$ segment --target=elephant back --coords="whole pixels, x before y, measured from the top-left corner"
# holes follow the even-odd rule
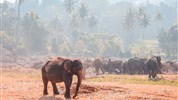
[[[95,67],[101,67],[103,63],[101,58],[97,58],[93,61],[92,65]]]

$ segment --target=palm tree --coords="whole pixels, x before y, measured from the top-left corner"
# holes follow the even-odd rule
[[[1,15],[0,19],[1,17],[1,22],[3,22],[4,17],[4,13],[7,9],[8,11],[8,7],[9,8],[7,3],[5,2],[1,3],[0,4]],[[2,26],[0,30],[3,30],[3,23],[1,23],[1,27]]]
[[[144,33],[145,29],[146,29],[150,22],[150,17],[146,12],[144,9],[145,8],[139,8],[139,12],[137,17],[138,19],[139,26],[143,29],[142,35],[142,39],[140,40],[142,40],[141,45],[142,43],[141,49],[141,53],[142,57],[144,53],[143,47]]]
[[[74,0],[64,0],[64,6],[67,13],[66,22],[66,24],[64,30],[65,33],[71,33],[70,26],[71,28],[70,24],[70,22],[72,15],[71,17],[73,10],[74,12],[75,7],[77,2]]]
[[[67,11],[70,15],[71,14],[75,7],[76,1],[74,0],[65,0],[64,2],[64,6],[66,10],[66,13]]]
[[[53,31],[57,32],[55,33],[60,33],[62,30],[62,24],[61,19],[57,16],[51,21],[50,25]]]
[[[80,9],[79,7],[78,11],[80,18],[80,30],[84,31],[87,30],[87,23],[86,25],[87,21],[86,23],[87,19],[86,21],[88,14],[88,10],[87,6],[85,6],[82,2]]]
[[[144,28],[148,28],[147,27],[149,24],[150,19],[149,14],[148,16],[145,12],[142,17],[139,19],[139,23],[140,27]]]
[[[24,0],[18,0],[18,10],[17,23],[17,34],[16,32],[17,38],[17,42],[18,44],[19,36],[19,28],[20,16],[20,12],[21,6]]]
[[[94,30],[93,29],[98,23],[98,21],[96,17],[92,14],[90,18],[89,16],[89,20],[87,21],[89,21],[88,25],[90,29],[90,30]]]
[[[7,3],[5,2],[4,2],[0,4],[0,7],[2,16],[3,16],[5,11],[9,8]]]
[[[78,11],[79,11],[79,14],[82,19],[83,19],[88,15],[88,11],[87,7],[83,4],[81,4],[81,6]]]
[[[130,8],[128,12],[127,13],[125,17],[124,15],[123,22],[124,30],[129,31],[133,28],[134,24],[134,14]]]
[[[124,49],[128,50],[129,48],[128,49],[128,45],[130,42],[130,38],[131,34],[130,33],[134,26],[135,21],[135,17],[133,16],[135,16],[132,10],[130,8],[129,10],[126,15],[126,16],[123,17],[123,24],[124,30],[125,30],[128,32],[127,36],[128,34],[127,38],[128,37],[126,41],[126,48]]]
[[[155,21],[159,22],[158,23],[158,30],[160,30],[161,26],[160,28],[161,23],[164,19],[162,13],[158,12],[155,17]]]

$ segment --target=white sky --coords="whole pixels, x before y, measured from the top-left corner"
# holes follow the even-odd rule
[[[108,0],[114,3],[120,1],[128,1],[138,3],[145,1],[143,2],[149,1],[151,3],[158,4],[163,1],[166,1],[164,0]],[[8,0],[6,1],[14,2],[17,0]],[[1,3],[6,0],[0,0],[0,4]]]
[[[159,4],[160,2],[164,2],[166,0],[108,0],[114,2],[124,1],[128,1],[138,3],[149,1],[150,3]]]
[[[15,2],[15,0],[7,0],[7,1],[11,2]],[[0,4],[1,3],[6,0],[1,0],[0,0]]]

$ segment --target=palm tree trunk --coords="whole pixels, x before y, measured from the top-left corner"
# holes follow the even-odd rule
[[[17,27],[16,40],[17,45],[19,41],[19,27],[20,15],[20,0],[18,6],[18,10],[17,23]]]
[[[141,46],[141,57],[143,57],[145,52],[144,52],[143,48],[144,50],[143,46],[144,48],[143,44],[144,46],[143,40],[144,42],[144,35],[145,29],[143,29],[142,37]]]

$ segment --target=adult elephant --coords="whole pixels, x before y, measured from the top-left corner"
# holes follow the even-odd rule
[[[135,57],[134,58],[130,58],[128,61],[128,65],[129,71],[131,75],[133,74],[137,74],[135,73],[140,74],[144,74],[144,68],[145,64],[144,63],[141,59],[142,58]]]
[[[124,74],[130,73],[129,72],[128,61],[123,61],[121,65],[123,75]]]
[[[56,83],[63,82],[65,83],[65,89],[66,87],[65,95],[64,95],[66,99],[70,99],[71,98],[70,95],[70,88],[72,83],[72,79],[73,75],[77,75],[78,79],[77,85],[76,88],[75,95],[72,97],[75,98],[77,96],[79,88],[81,84],[82,80],[82,71],[83,67],[81,61],[79,60],[75,60],[73,61],[69,59],[65,59],[60,57],[57,58],[52,60],[49,60],[42,68],[42,78],[44,86],[43,94],[46,95],[48,94],[47,87],[48,81],[50,81],[52,85],[53,89],[53,93],[55,94],[59,94],[56,84]]]
[[[109,61],[107,65],[109,70],[108,71],[109,74],[115,73],[113,74],[120,74],[122,71],[121,65],[123,61],[119,59],[119,60],[112,61],[110,58]]]
[[[96,75],[99,75],[100,68],[103,74],[104,73],[103,68],[103,62],[102,58],[96,58],[96,60],[95,58],[92,64],[92,65],[95,69],[96,73]]]
[[[154,78],[158,75],[156,74],[159,73],[161,74],[161,57],[159,56],[154,56],[152,57],[146,61],[146,66],[148,70],[149,76],[149,78]]]

